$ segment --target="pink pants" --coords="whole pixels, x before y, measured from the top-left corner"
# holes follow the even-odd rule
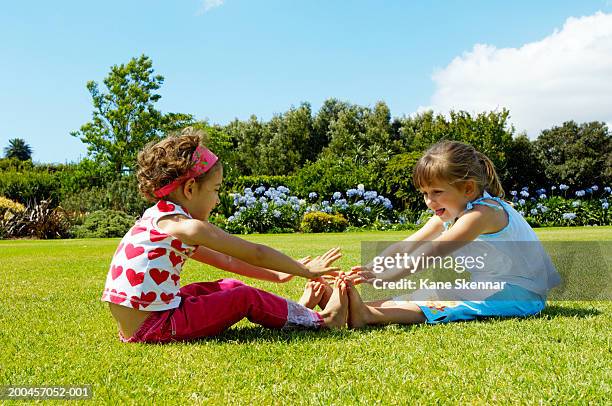
[[[178,308],[152,313],[131,338],[125,339],[120,333],[120,338],[125,342],[138,342],[159,343],[190,340],[217,335],[245,317],[252,322],[268,328],[298,327],[320,328],[324,322],[319,314],[299,304],[267,292],[247,285],[236,279],[222,279],[212,282],[203,282],[190,284],[180,289],[181,302]]]

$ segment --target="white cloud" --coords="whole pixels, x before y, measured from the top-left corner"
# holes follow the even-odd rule
[[[511,116],[510,120],[518,131],[526,130],[531,138],[536,137],[541,130],[568,120],[612,122],[612,15],[599,12],[594,15],[580,18],[569,17],[561,30],[557,30],[540,41],[525,44],[519,48],[497,48],[491,45],[476,44],[471,51],[455,58],[449,65],[433,74],[432,78],[436,86],[430,105],[418,110],[431,109],[437,112],[446,113],[452,109],[476,112],[509,108]]]
[[[213,8],[219,7],[219,6],[223,5],[225,0],[203,0],[202,4],[200,8],[196,14],[200,15],[208,11]]]

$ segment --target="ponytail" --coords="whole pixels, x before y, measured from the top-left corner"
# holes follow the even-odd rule
[[[502,186],[496,171],[493,163],[487,156],[480,152],[476,150],[476,155],[478,159],[482,166],[485,176],[486,176],[485,189],[488,192],[493,196],[503,198],[505,194]]]

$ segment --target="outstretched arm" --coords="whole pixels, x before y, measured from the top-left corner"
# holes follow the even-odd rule
[[[480,208],[472,210],[460,217],[454,225],[446,232],[440,235],[431,242],[425,242],[416,249],[411,251],[410,255],[414,257],[445,257],[476,238],[488,230],[490,226],[492,218],[495,214],[491,209],[478,207]],[[379,273],[375,273],[371,270],[362,270],[358,274],[364,281],[371,281],[378,279],[394,281],[400,279],[410,273],[414,273],[423,270],[427,261],[419,261],[417,267],[400,268],[394,267],[388,268]]]
[[[205,247],[199,246],[191,258],[203,263],[210,265],[223,270],[244,276],[271,282],[282,283],[287,282],[293,278],[293,275],[264,268],[252,265],[241,260]],[[309,263],[310,257],[306,257],[297,261],[304,264]]]
[[[417,250],[425,242],[431,241],[440,236],[444,230],[444,225],[441,219],[437,216],[432,216],[423,227],[400,242],[391,245],[378,255],[382,257],[393,257],[398,253],[403,254],[408,247],[410,248],[410,252],[406,254],[410,254]],[[358,273],[365,272],[371,273],[373,269],[373,264],[371,263],[362,266],[353,266],[347,276],[356,284],[363,282],[364,280],[358,276]]]
[[[318,257],[306,264],[301,263],[286,255],[266,245],[253,243],[234,236],[226,232],[210,223],[192,219],[180,219],[176,218],[166,224],[166,231],[188,244],[193,245],[204,246],[218,252],[243,261],[254,266],[308,278],[315,278],[324,274],[339,271],[339,267],[331,267],[332,263],[341,257],[340,250],[335,248],[332,254]]]

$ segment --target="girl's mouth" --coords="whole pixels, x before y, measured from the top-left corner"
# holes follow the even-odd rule
[[[446,211],[444,210],[446,209],[443,208],[435,210],[435,214],[438,216],[440,216]]]

